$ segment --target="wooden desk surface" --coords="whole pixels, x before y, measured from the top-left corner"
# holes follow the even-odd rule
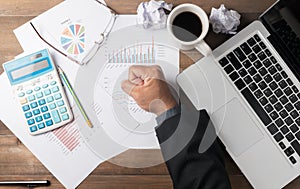
[[[163,164],[152,167],[136,169],[117,166],[109,162],[105,162],[96,168],[91,175],[86,178],[80,185],[79,188],[108,188],[112,189],[117,188],[130,189],[134,188],[153,189],[161,189],[172,188],[171,180],[169,176],[165,165]],[[51,181],[51,188],[64,188],[57,180],[35,157],[7,128],[1,121],[0,123],[0,180],[24,180],[47,179]],[[13,33],[13,30],[41,13],[63,1],[61,0],[0,0],[0,64],[12,59],[17,55],[22,52],[21,48]],[[176,0],[175,5],[188,2],[196,4],[200,6],[209,14],[212,7],[218,7],[222,2],[229,8],[235,9],[242,14],[240,29],[255,19],[268,7],[276,0],[180,0]],[[225,156],[226,162],[226,166],[233,189],[247,189],[252,187],[227,154]],[[147,154],[156,153],[160,151],[138,150],[130,150],[113,159],[116,161],[125,161],[129,162],[142,161],[152,161]],[[142,0],[124,0],[126,1],[107,0],[108,4],[119,13],[124,14],[134,14],[138,5]],[[226,40],[229,36],[214,34],[211,30],[205,40],[214,48]],[[185,68],[194,62],[182,53],[181,58],[181,68]],[[285,188],[294,189],[299,188],[300,184],[300,179],[296,179]],[[188,54],[199,58],[198,52],[192,51]],[[4,72],[2,66],[0,66],[0,73]]]

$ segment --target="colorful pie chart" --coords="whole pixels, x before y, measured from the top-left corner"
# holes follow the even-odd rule
[[[62,33],[60,39],[61,46],[66,50],[69,54],[76,55],[80,54],[84,52],[85,44],[85,27],[81,24],[75,23],[77,24],[72,24],[65,28]]]

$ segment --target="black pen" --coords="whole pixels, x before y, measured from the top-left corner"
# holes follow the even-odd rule
[[[23,180],[25,181],[0,181],[0,187],[1,185],[10,186],[25,186],[30,188],[34,187],[45,186],[50,186],[50,181],[46,180],[35,180],[37,181],[27,180],[29,181]]]

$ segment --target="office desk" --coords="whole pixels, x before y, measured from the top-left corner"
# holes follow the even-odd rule
[[[105,162],[96,168],[90,176],[86,178],[79,188],[108,188],[112,189],[117,188],[131,189],[135,188],[152,189],[160,189],[172,188],[171,180],[169,176],[165,165],[161,164],[153,167],[136,169],[117,166],[109,162]],[[6,127],[1,121],[0,123],[0,180],[26,180],[47,179],[51,181],[51,188],[64,188],[52,175],[32,154]],[[19,26],[48,9],[63,1],[61,0],[0,0],[0,65],[22,52],[22,50],[13,33],[13,29]],[[183,0],[175,0],[176,5],[182,3],[189,2],[197,4],[203,8],[208,14],[212,7],[219,7],[220,3],[224,3],[228,7],[236,10],[242,14],[240,29],[255,19],[269,6],[276,1],[274,0],[191,0],[187,1]],[[160,151],[156,150],[130,150],[120,155],[113,159],[118,162],[125,161],[129,162],[148,161],[154,161]],[[238,189],[246,189],[251,188],[251,186],[228,155],[225,152],[226,166],[233,188]],[[107,3],[120,14],[134,14],[138,5],[142,0],[107,0]],[[214,48],[231,36],[218,34],[215,35],[211,30],[205,40]],[[181,56],[181,68],[184,69],[194,62],[193,60],[199,59],[200,55],[195,51],[186,52],[188,56],[182,53]],[[300,184],[300,179],[297,179],[290,184],[285,188],[299,188]],[[1,66],[0,67],[0,73],[4,72]]]

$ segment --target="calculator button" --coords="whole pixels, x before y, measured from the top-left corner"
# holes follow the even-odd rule
[[[47,103],[53,102],[54,100],[55,99],[51,96],[47,98]]]
[[[34,90],[36,91],[38,91],[42,88],[39,87],[35,87]]]
[[[29,110],[30,109],[29,105],[26,105],[22,107],[22,108],[24,112]]]
[[[31,119],[27,120],[28,125],[33,125],[35,123],[34,119]]]
[[[49,84],[51,85],[55,85],[56,83],[56,81],[53,81]]]
[[[67,110],[65,107],[61,107],[63,108],[60,108],[60,113],[62,114],[68,111]]]
[[[62,100],[61,100],[57,102],[58,107],[63,106],[64,105],[64,101]]]
[[[43,97],[43,93],[41,92],[40,92],[36,94],[36,97],[39,98]]]
[[[46,124],[46,126],[50,126],[53,125],[53,121],[51,120],[49,120],[45,122]]]
[[[36,122],[41,122],[43,120],[42,116],[37,116],[35,119]]]
[[[56,107],[55,103],[53,103],[49,105],[49,107],[51,110],[56,108]]]
[[[19,100],[20,104],[23,105],[27,103],[28,102],[26,98],[22,98],[20,99]]]
[[[35,96],[33,95],[29,96],[28,95],[28,99],[31,103],[31,101],[35,100]]]
[[[51,113],[47,113],[43,114],[43,116],[44,119],[49,119],[51,117],[50,114]]]
[[[61,94],[60,93],[55,95],[54,94],[54,98],[57,100],[62,98]]]
[[[27,90],[26,93],[28,94],[30,94],[34,91],[31,90]]]
[[[44,123],[40,123],[37,125],[39,129],[41,129],[45,128],[45,124]]]
[[[45,112],[48,111],[48,107],[47,106],[43,106],[41,109],[41,112]]]
[[[64,114],[63,116],[62,114],[62,120],[64,121],[69,119],[69,115],[68,114]]]
[[[48,86],[48,84],[45,84],[41,87],[43,88],[47,88]]]
[[[35,109],[34,111],[33,109],[33,114],[36,115],[40,114],[40,110],[39,109]]]
[[[44,105],[46,103],[45,99],[42,99],[38,101],[39,106],[40,105]]]
[[[51,93],[50,89],[46,89],[45,91],[44,89],[44,93],[46,96],[51,94]]]
[[[35,108],[39,105],[35,102],[34,102],[30,104],[31,108]]]
[[[59,90],[58,86],[54,87],[52,89],[53,94],[54,93],[59,91]]]
[[[32,113],[31,112],[27,112],[26,114],[25,112],[25,117],[28,118],[32,117]]]
[[[26,93],[22,92],[18,94],[18,97],[24,97],[26,95],[24,94]]]
[[[31,128],[30,126],[30,131],[32,132],[36,132],[37,131],[37,127],[36,126],[32,126]]]
[[[57,110],[53,110],[51,113],[53,119],[55,124],[62,122],[61,121],[59,114]]]

